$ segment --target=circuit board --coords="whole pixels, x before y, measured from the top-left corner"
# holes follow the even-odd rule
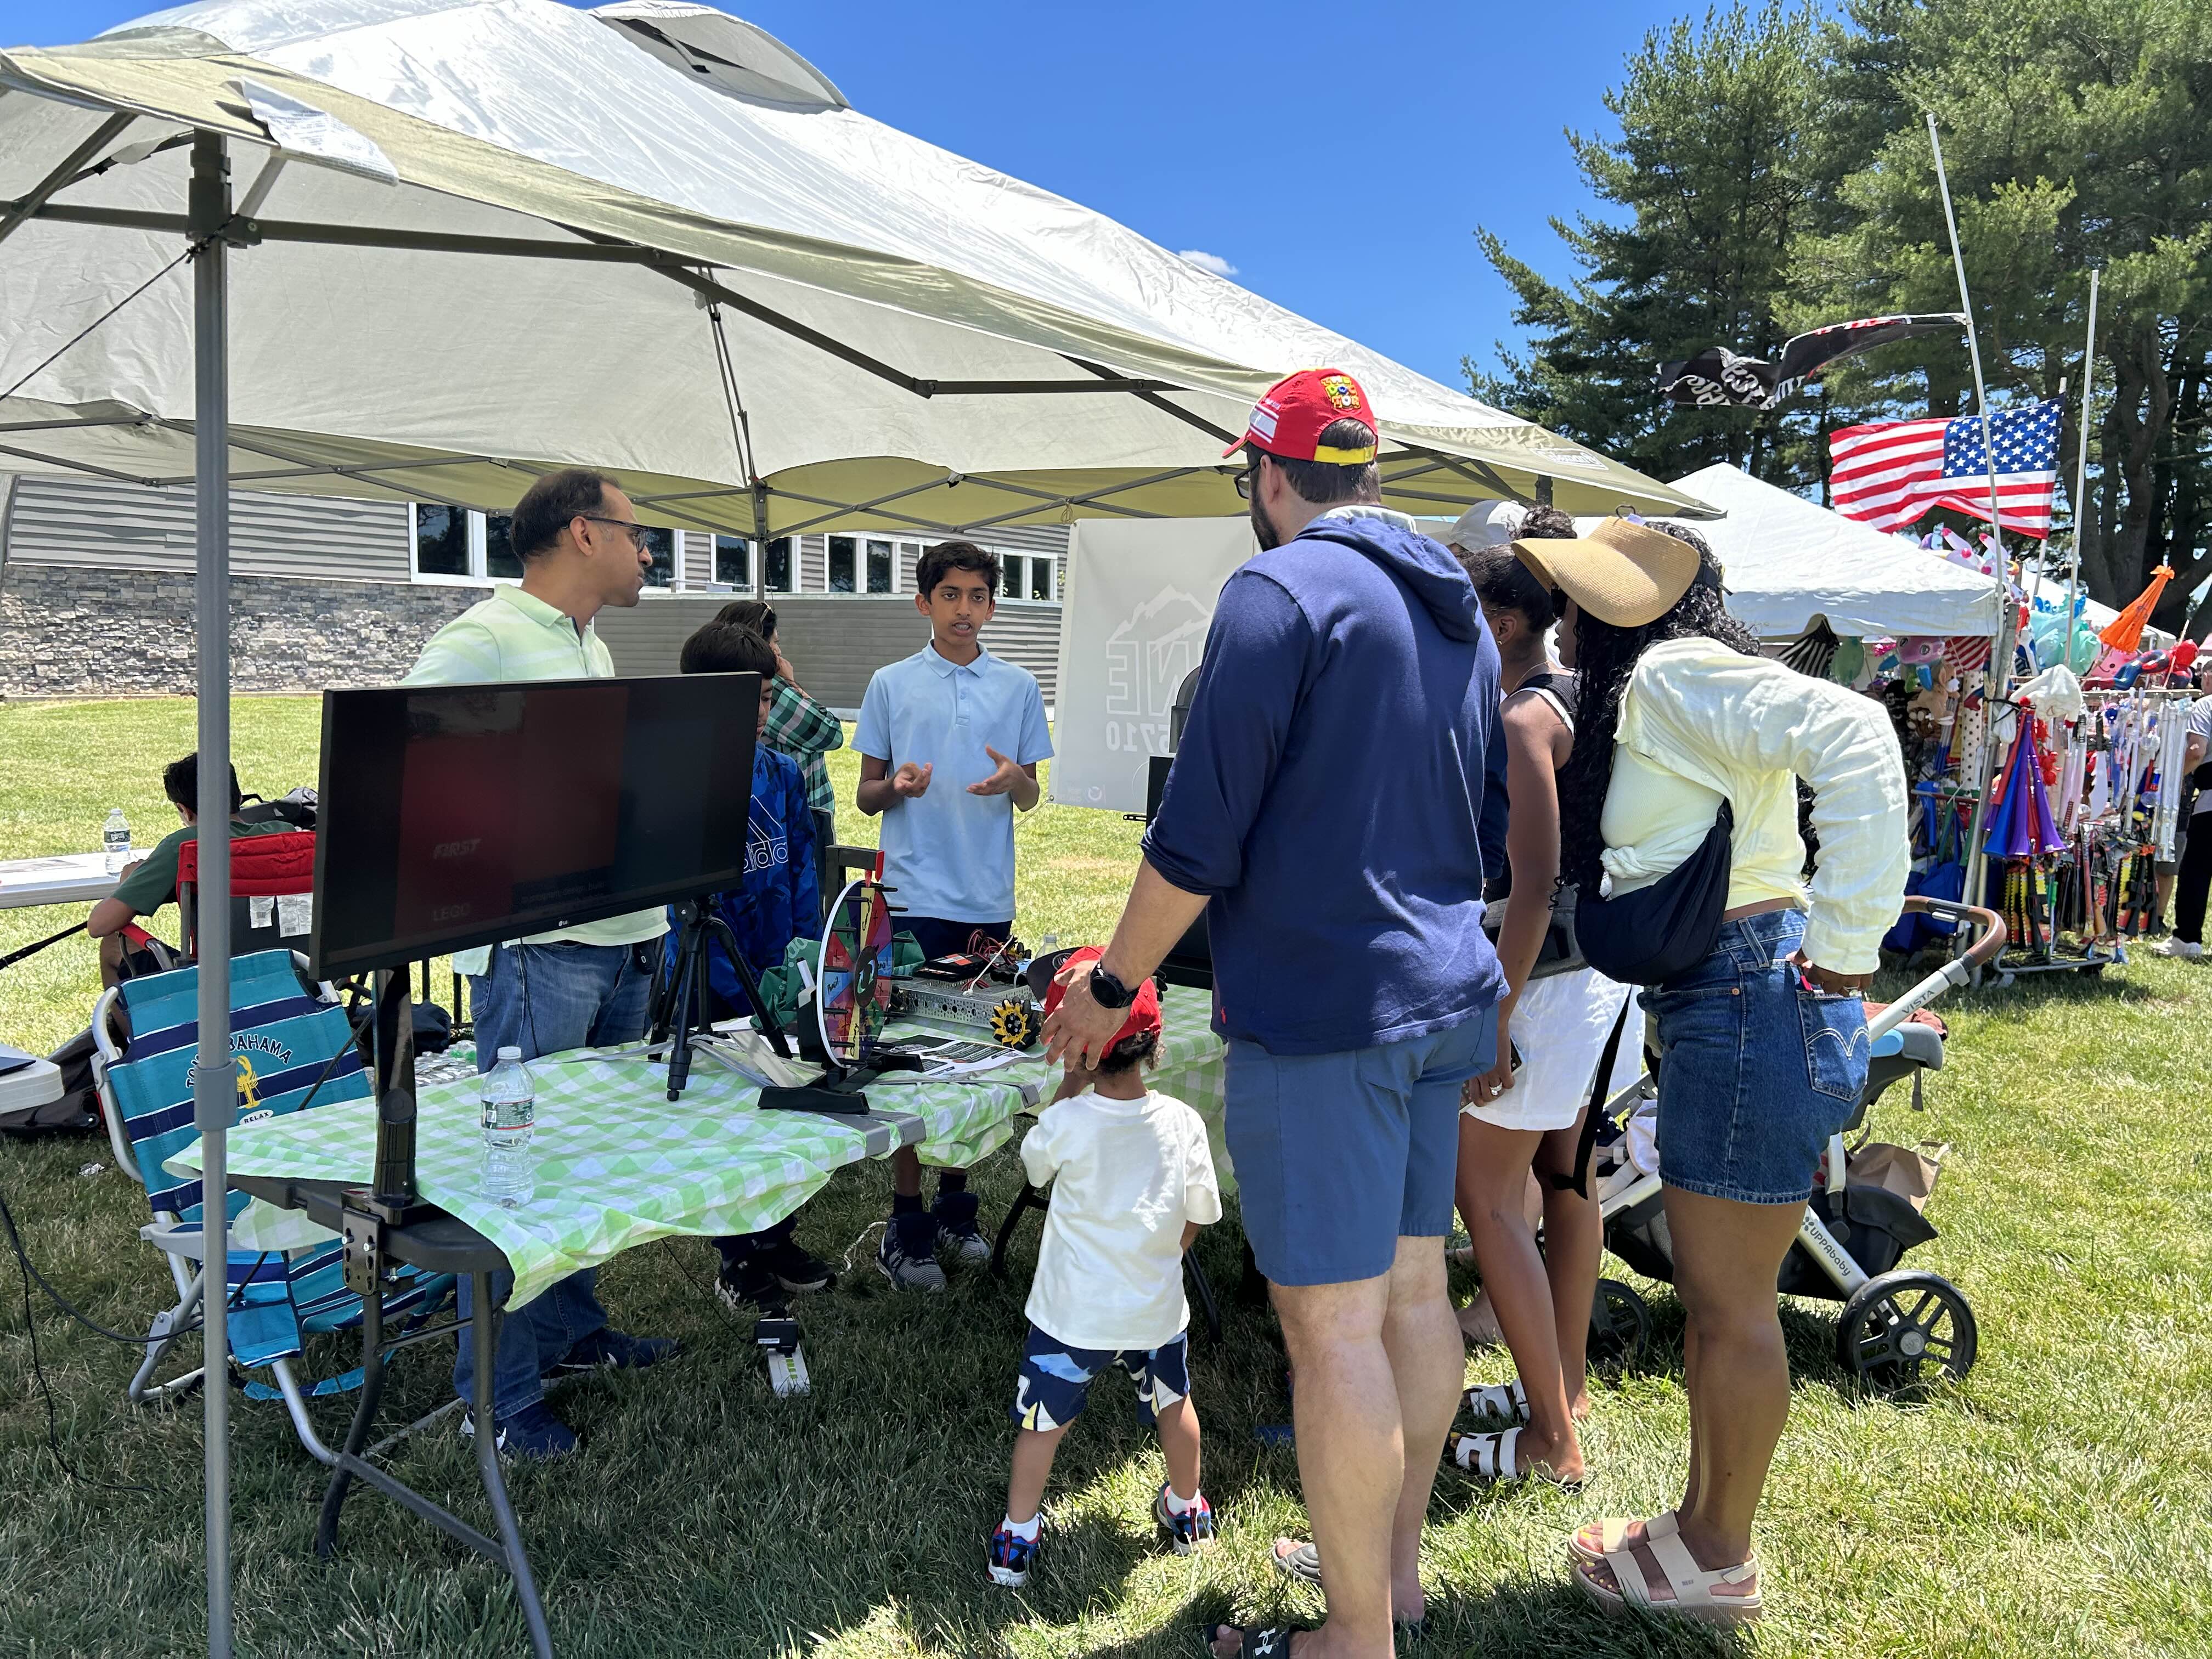
[[[891,1014],[939,1022],[985,1032],[1007,1047],[1025,1048],[1035,1042],[1042,1021],[1036,1005],[1013,988],[985,985],[970,991],[949,984],[908,979],[896,982]]]

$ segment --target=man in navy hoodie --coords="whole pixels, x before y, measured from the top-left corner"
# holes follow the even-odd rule
[[[1051,1053],[1091,1058],[1114,1034],[1129,997],[1203,908],[1208,915],[1215,975],[1214,1028],[1228,1041],[1225,1123],[1248,1237],[1271,1285],[1294,1367],[1297,1448],[1330,1616],[1296,1655],[1389,1653],[1392,1622],[1422,1613],[1416,1554],[1431,1483],[1460,1396],[1465,1359],[1444,1278],[1461,1083],[1490,1066],[1503,975],[1483,931],[1479,832],[1487,751],[1498,704],[1498,657],[1458,561],[1380,503],[1376,429],[1364,393],[1351,376],[1327,368],[1291,375],[1260,400],[1243,440],[1252,465],[1241,480],[1261,550],[1222,589],[1184,736],[1126,910],[1101,963],[1068,993],[1046,1034]],[[1216,1651],[1234,1656],[1249,1634],[1221,1626]]]

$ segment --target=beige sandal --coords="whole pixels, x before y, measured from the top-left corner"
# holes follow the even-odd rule
[[[1595,1553],[1580,1540],[1581,1528],[1569,1536],[1568,1546],[1571,1556],[1580,1563],[1594,1565],[1602,1563],[1608,1555],[1627,1548],[1626,1534],[1631,1526],[1643,1525],[1647,1538],[1673,1534],[1680,1529],[1677,1512],[1671,1510],[1639,1521],[1632,1518],[1607,1517],[1597,1523],[1601,1529],[1601,1547]]]
[[[1640,1544],[1607,1553],[1602,1564],[1610,1570],[1620,1590],[1610,1590],[1595,1582],[1591,1565],[1577,1565],[1573,1571],[1579,1589],[1610,1616],[1620,1616],[1631,1611],[1674,1615],[1705,1623],[1731,1625],[1752,1622],[1763,1616],[1763,1601],[1758,1589],[1741,1596],[1716,1595],[1717,1587],[1744,1583],[1757,1575],[1755,1559],[1717,1570],[1700,1569],[1677,1531],[1648,1535]],[[1644,1547],[1664,1572],[1674,1594],[1670,1599],[1656,1600],[1633,1550]]]

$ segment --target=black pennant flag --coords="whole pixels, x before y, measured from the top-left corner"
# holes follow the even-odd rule
[[[1960,313],[1922,313],[1879,317],[1832,325],[1792,337],[1785,343],[1778,363],[1747,357],[1720,346],[1709,347],[1688,359],[1662,363],[1658,374],[1660,390],[1672,403],[1691,405],[1730,405],[1771,409],[1831,362],[1856,353],[1905,338],[1964,326],[1966,319]]]

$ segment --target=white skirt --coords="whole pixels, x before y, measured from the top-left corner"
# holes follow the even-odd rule
[[[1512,1130],[1549,1131],[1572,1124],[1588,1101],[1594,1076],[1614,1021],[1626,1001],[1627,1015],[1606,1094],[1609,1097],[1634,1083],[1642,1070],[1644,1015],[1631,998],[1631,989],[1587,969],[1530,981],[1513,1013],[1508,1034],[1525,1060],[1510,1089],[1486,1105],[1463,1105],[1462,1111],[1481,1121]]]

